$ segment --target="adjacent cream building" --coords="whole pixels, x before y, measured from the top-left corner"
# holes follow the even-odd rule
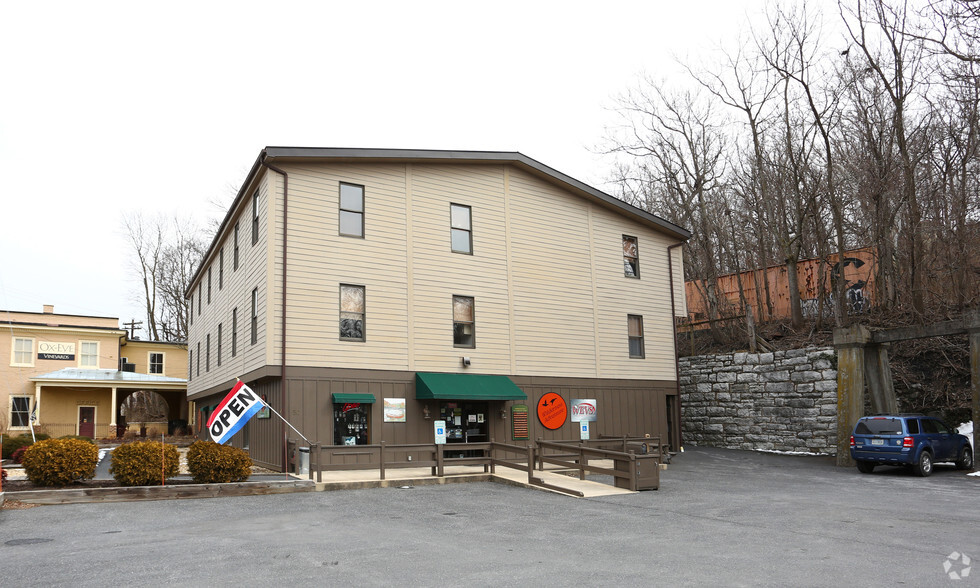
[[[9,435],[30,434],[32,414],[34,429],[53,436],[76,435],[103,438],[121,434],[125,425],[119,410],[126,397],[139,390],[149,390],[159,394],[167,401],[170,422],[186,421],[190,415],[186,398],[186,344],[129,341],[117,318],[55,314],[53,306],[45,305],[42,312],[0,311],[0,357],[10,359],[0,363],[0,403],[6,410],[0,418],[0,430]]]
[[[551,391],[570,405],[577,399],[596,400],[590,435],[655,434],[678,446],[680,420],[672,317],[686,315],[681,247],[690,233],[518,153],[268,147],[259,154],[187,291],[191,309],[188,346],[189,398],[197,404],[198,429],[238,377],[247,383],[310,439],[323,444],[401,443],[433,442],[433,421],[446,420],[450,442],[580,437],[579,424],[566,419],[557,429],[546,428],[536,416],[536,404]],[[232,442],[249,448],[258,464],[285,469],[293,456],[283,437],[297,438],[277,418],[253,419]]]

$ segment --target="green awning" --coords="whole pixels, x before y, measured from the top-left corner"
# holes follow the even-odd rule
[[[332,395],[334,403],[341,404],[347,403],[368,404],[372,404],[376,402],[376,400],[373,394],[363,393],[333,393]]]
[[[478,400],[526,400],[526,394],[506,376],[450,373],[421,373],[416,373],[416,399]]]

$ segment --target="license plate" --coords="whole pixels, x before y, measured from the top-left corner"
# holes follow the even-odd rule
[[[881,446],[879,445],[884,445],[884,440],[882,439],[872,439],[871,442],[872,445]]]

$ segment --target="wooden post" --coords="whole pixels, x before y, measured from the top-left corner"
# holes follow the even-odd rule
[[[380,479],[385,481],[385,441],[382,440],[380,443],[379,455],[380,467]]]
[[[748,336],[749,349],[750,353],[757,353],[756,334],[752,308],[747,304],[745,313],[746,321],[746,325]]]
[[[838,355],[838,376],[837,435],[837,451],[836,462],[838,466],[854,466],[849,452],[851,433],[855,424],[864,414],[865,356],[864,349],[871,336],[869,330],[860,324],[845,328],[834,329],[834,342]]]
[[[436,444],[437,477],[444,477],[444,450],[443,452],[444,445],[440,444]]]

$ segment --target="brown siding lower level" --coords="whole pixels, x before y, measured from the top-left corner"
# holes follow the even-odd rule
[[[497,441],[520,444],[531,443],[512,439],[511,406],[525,404],[529,411],[529,431],[531,440],[579,439],[579,425],[570,421],[570,416],[561,428],[550,430],[541,425],[536,416],[536,405],[543,395],[553,392],[561,396],[570,407],[571,399],[596,399],[598,421],[591,423],[590,437],[597,439],[599,435],[658,436],[675,448],[679,447],[679,407],[676,381],[509,376],[528,396],[526,401],[490,401],[485,417],[491,438]],[[420,443],[432,443],[434,439],[433,421],[439,418],[439,401],[415,399],[415,372],[296,367],[287,368],[288,405],[286,418],[311,441],[330,446],[334,441],[332,393],[372,394],[376,399],[370,410],[370,443],[384,442],[389,445]],[[254,418],[230,442],[241,448],[247,440],[253,460],[258,465],[277,470],[282,470],[284,436],[292,446],[303,441],[274,415],[269,419]],[[279,377],[264,377],[259,380],[246,383],[282,413],[279,395]],[[404,398],[406,402],[406,423],[383,423],[384,398]],[[227,391],[197,399],[198,408],[216,405]],[[295,455],[287,457],[291,470]],[[201,435],[207,436],[202,426]],[[671,420],[668,410],[674,413]]]

